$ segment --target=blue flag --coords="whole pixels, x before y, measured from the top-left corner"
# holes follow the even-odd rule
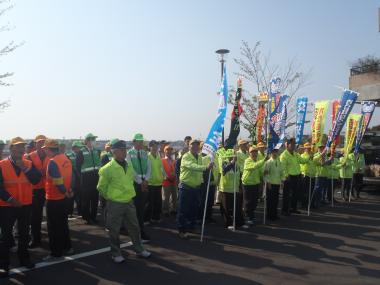
[[[340,102],[340,106],[336,116],[336,118],[333,124],[331,131],[330,131],[326,145],[327,148],[330,148],[331,145],[334,140],[339,136],[342,129],[357,99],[358,95],[358,93],[350,90],[345,90],[343,94]]]
[[[308,103],[308,99],[307,97],[297,98],[296,109],[296,139],[295,137],[296,142],[295,142],[298,146],[302,141],[305,121],[307,108]]]
[[[360,146],[365,133],[368,127],[377,103],[378,102],[370,101],[363,101],[361,104],[361,116],[358,127],[355,142],[355,153],[358,153],[359,149]]]
[[[215,152],[217,151],[219,143],[221,142],[222,134],[224,126],[226,116],[227,108],[228,88],[226,70],[225,66],[223,72],[223,77],[221,86],[219,94],[220,99],[217,113],[217,117],[213,124],[205,141],[202,149],[202,153],[204,153],[210,156],[211,160],[213,160]]]

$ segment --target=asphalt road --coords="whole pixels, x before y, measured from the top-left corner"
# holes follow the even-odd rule
[[[152,242],[145,246],[154,254],[147,260],[136,257],[128,244],[123,251],[128,255],[126,262],[118,265],[111,261],[108,250],[107,236],[102,226],[85,226],[80,219],[70,221],[71,233],[75,255],[69,260],[55,264],[41,263],[42,258],[48,254],[46,226],[44,226],[44,241],[43,248],[31,250],[33,260],[37,262],[39,268],[21,273],[17,267],[8,279],[1,279],[0,285],[19,284],[57,285],[134,284],[165,284],[218,285],[229,284],[233,285],[254,284],[369,284],[380,285],[380,191],[369,191],[360,200],[356,200],[351,203],[339,203],[334,208],[327,206],[313,213],[309,218],[305,213],[284,217],[277,222],[266,225],[258,225],[247,230],[231,232],[223,228],[218,211],[215,208],[215,215],[218,221],[217,225],[207,225],[205,241],[200,244],[199,235],[194,234],[188,241],[178,239],[173,218],[166,219],[161,224],[148,226],[147,230],[152,238]],[[122,236],[123,243],[129,241],[128,236]],[[13,264],[17,265],[17,261],[13,255]]]

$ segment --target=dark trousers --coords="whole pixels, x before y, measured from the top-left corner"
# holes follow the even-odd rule
[[[45,204],[45,190],[43,189],[34,189],[33,192],[32,204],[31,221],[31,228],[32,238],[33,242],[38,243],[42,242],[41,241],[41,225],[43,217],[43,208]]]
[[[183,184],[179,184],[179,196],[177,218],[177,227],[180,232],[185,232],[194,228],[196,221],[199,209],[200,190],[199,188],[194,188],[187,186]]]
[[[143,232],[144,230],[144,213],[148,196],[148,192],[143,192],[141,188],[141,184],[134,183],[134,187],[136,194],[136,195],[133,199],[136,210],[136,213],[138,221],[140,227],[140,231]]]
[[[322,198],[323,193],[324,193],[328,186],[327,183],[328,183],[328,179],[325,177],[317,177],[316,179],[314,191],[312,201],[312,206],[315,208],[319,208]]]
[[[328,178],[327,181],[327,200],[331,202],[331,199],[334,198],[334,194],[332,191],[333,189],[335,193],[335,189],[336,189],[338,185],[338,181],[339,180],[335,179]]]
[[[267,214],[268,219],[273,220],[277,218],[278,216],[277,210],[279,199],[279,191],[280,185],[276,185],[272,184],[271,185],[270,187],[267,186],[266,202],[267,204]]]
[[[80,201],[79,192],[78,188],[80,187],[74,187],[72,190],[74,195],[73,196],[73,197],[68,199],[68,215],[73,215],[74,213],[74,203],[76,204],[76,208],[79,216],[81,211],[80,208],[81,206]]]
[[[84,219],[88,221],[91,220],[95,221],[97,216],[98,205],[99,199],[99,193],[96,189],[99,177],[97,171],[91,171],[89,172],[82,173],[82,180],[81,178],[82,184],[81,190],[82,204],[82,215]]]
[[[353,188],[354,188],[356,193],[356,197],[359,197],[360,195],[361,190],[363,186],[363,174],[361,173],[354,173],[353,180]]]
[[[216,186],[210,184],[209,187],[209,193],[207,201],[206,212],[206,220],[211,219],[212,217],[212,208],[214,204],[215,194],[216,190]],[[207,183],[202,183],[200,189],[200,202],[198,214],[198,219],[203,219],[207,190]]]
[[[343,196],[347,199],[349,198],[349,194],[351,189],[351,183],[352,179],[348,178],[342,178],[342,190]]]
[[[309,188],[310,190],[310,200],[315,186],[315,179],[314,177],[304,176],[302,179],[301,201],[302,207],[306,208],[308,207],[309,199]]]
[[[0,246],[0,269],[9,269],[10,257],[9,251],[12,246],[13,236],[13,228],[17,220],[18,234],[18,250],[17,252],[20,263],[28,262],[30,257],[28,250],[28,245],[30,238],[29,232],[31,216],[32,206],[28,205],[19,208],[11,207],[0,207],[0,227],[1,231]]]
[[[298,210],[297,209],[298,203],[300,195],[300,186],[299,188],[300,175],[289,175],[287,179],[284,184],[283,195],[283,199],[282,212],[287,213],[289,213],[289,207],[291,204],[291,209],[294,211]]]
[[[71,249],[71,243],[68,224],[68,217],[67,213],[68,199],[63,199],[61,200],[47,200],[46,206],[47,216],[47,224],[48,228],[49,244],[52,256],[59,257],[63,255],[64,251]]]
[[[146,206],[144,216],[144,221],[156,220],[160,220],[161,216],[162,206],[162,186],[153,186],[149,185],[148,188],[148,194]]]
[[[233,225],[234,202],[234,193],[220,192],[221,198],[220,209],[225,225],[226,228]],[[238,227],[243,225],[244,221],[242,209],[242,200],[241,195],[240,193],[236,193],[236,203],[235,205],[236,209],[235,218],[236,226]]]
[[[252,220],[255,218],[255,211],[257,207],[259,195],[260,195],[260,184],[256,184],[258,185],[243,185],[243,189],[244,207],[245,216]]]

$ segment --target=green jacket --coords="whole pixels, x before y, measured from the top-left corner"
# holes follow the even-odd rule
[[[217,153],[215,153],[214,161],[214,165],[212,170],[213,180],[211,183],[211,185],[218,185],[220,177],[219,166],[219,159]],[[209,156],[207,155],[202,157],[202,164],[207,167],[211,161]],[[206,183],[207,183],[207,181],[203,181]]]
[[[90,150],[86,147],[85,147],[81,149],[83,156],[83,163],[81,167],[81,173],[83,173],[92,171],[96,171],[100,168],[101,164],[100,160],[99,151],[94,149]]]
[[[202,162],[202,158],[201,154],[199,154],[197,159],[192,153],[188,152],[189,153],[185,153],[182,157],[180,171],[180,182],[188,186],[193,188],[197,188],[202,184],[203,180],[203,173],[207,168],[207,166],[203,165]]]
[[[360,173],[364,174],[365,166],[365,161],[364,154],[360,153],[359,153],[356,157],[354,153],[350,153],[349,156],[350,158],[353,162],[353,169],[354,173]]]
[[[321,153],[318,152],[314,155],[313,160],[316,166],[316,177],[328,177],[328,167],[325,165],[323,165],[323,157]]]
[[[308,161],[305,163],[301,163],[300,167],[301,169],[301,173],[305,176],[312,177],[312,178],[316,176],[316,166],[314,160],[309,158],[311,157],[312,159],[312,155],[305,153],[304,152],[301,156],[301,158],[305,159]]]
[[[279,158],[275,159],[271,158],[265,162],[264,165],[264,181],[268,183],[276,185],[280,185],[282,181],[284,181],[286,177],[284,169],[282,164]]]
[[[242,179],[242,184],[245,185],[256,185],[261,183],[261,175],[262,167],[264,166],[265,160],[263,159],[260,160],[256,159],[255,161],[250,157],[248,157],[245,161],[243,170]]]
[[[98,183],[97,188],[101,195],[107,200],[117,202],[126,203],[130,202],[135,195],[134,184],[134,179],[135,173],[132,166],[127,164],[126,170],[116,161],[113,158],[109,163],[99,169],[99,179]]]
[[[334,158],[331,164],[327,167],[328,171],[328,178],[331,179],[339,179],[339,168],[340,170],[342,166],[338,158]]]
[[[352,156],[349,154],[347,158],[345,157],[344,156],[340,158],[341,167],[340,170],[340,178],[349,179],[351,179],[353,176],[353,163]]]
[[[280,156],[280,160],[282,164],[285,174],[286,177],[290,175],[297,175],[301,174],[301,172],[300,163],[304,163],[308,162],[308,159],[302,158],[299,153],[295,152],[292,154],[286,149]]]
[[[243,172],[245,160],[249,157],[249,155],[248,150],[245,154],[243,151],[239,150],[236,152],[238,167],[239,167],[239,171],[242,172]]]
[[[128,151],[128,155],[127,159],[132,165],[136,174],[143,180],[145,180],[149,181],[151,173],[151,169],[150,164],[148,160],[148,155],[146,151],[144,150],[139,150],[139,151],[133,148]]]
[[[163,179],[164,181],[164,177],[163,173],[164,173],[162,161],[159,154],[155,155],[157,156],[155,158],[150,152],[148,155],[148,160],[150,161],[151,165],[151,173],[150,178],[148,182],[149,185],[154,186],[158,186],[162,185]]]
[[[236,172],[236,174],[234,170],[236,170],[233,168],[228,171],[223,176],[223,164],[229,163],[229,161],[227,160],[222,160],[221,165],[221,177],[219,187],[219,191],[222,192],[231,193],[238,192],[239,192],[240,178],[240,173],[238,165],[237,164]]]

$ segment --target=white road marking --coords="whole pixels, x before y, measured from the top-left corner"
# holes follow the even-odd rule
[[[20,267],[16,268],[10,270],[10,275],[13,274],[18,274],[30,271],[36,269],[62,263],[72,261],[90,256],[91,256],[103,253],[108,252],[110,251],[110,247],[106,247],[104,248],[103,248],[87,252],[77,254],[70,256],[63,257],[52,261],[44,261],[36,264],[35,268],[31,269],[28,269],[24,267]],[[132,242],[128,242],[121,244],[120,247],[123,248],[132,246]]]

